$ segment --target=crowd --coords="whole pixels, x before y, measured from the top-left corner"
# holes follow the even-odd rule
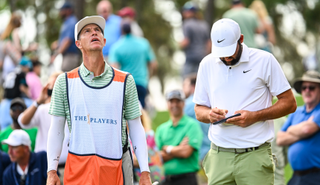
[[[78,19],[74,14],[74,6],[67,1],[59,10],[59,15],[63,21],[58,40],[51,44],[52,55],[49,63],[53,63],[58,55],[62,55],[63,59],[60,71],[53,72],[44,85],[40,80],[42,64],[36,55],[38,45],[33,43],[23,50],[18,33],[22,17],[14,12],[7,26],[0,34],[1,101],[0,106],[0,185],[23,184],[51,185],[66,184],[130,184],[151,185],[154,181],[164,185],[230,184],[247,185],[257,184],[284,185],[284,169],[288,160],[294,172],[288,185],[308,185],[319,184],[320,180],[319,130],[320,124],[320,74],[316,71],[306,71],[303,76],[294,82],[293,89],[302,96],[304,105],[298,108],[292,89],[272,51],[276,40],[272,22],[262,1],[255,0],[248,7],[239,0],[232,0],[232,7],[210,27],[202,18],[200,8],[192,1],[185,3],[181,10],[183,21],[182,29],[184,37],[178,44],[185,53],[186,59],[181,71],[182,88],[172,89],[165,93],[165,97],[170,119],[163,123],[154,131],[147,109],[148,86],[150,77],[155,74],[158,66],[156,56],[149,42],[144,36],[143,31],[135,19],[136,11],[130,7],[124,7],[114,14],[111,2],[102,0],[96,6],[96,15]],[[273,96],[278,100],[273,104]]]

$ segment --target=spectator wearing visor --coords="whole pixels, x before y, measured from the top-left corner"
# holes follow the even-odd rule
[[[197,121],[183,114],[183,109],[185,104],[184,101],[185,98],[183,92],[180,90],[174,90],[167,93],[166,97],[170,118],[167,122],[163,123],[157,128],[156,135],[156,143],[161,152],[164,163],[165,177],[165,181],[162,185],[175,185],[180,184],[197,185],[196,173],[199,169],[198,158],[199,160],[199,152],[202,142],[202,137],[203,137],[201,129]]]

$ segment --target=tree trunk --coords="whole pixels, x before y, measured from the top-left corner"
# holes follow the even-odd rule
[[[67,0],[67,1],[72,3],[74,7],[74,13],[79,20],[83,18],[84,16],[84,8],[86,3],[85,0]]]
[[[16,9],[16,0],[10,0],[10,8],[11,12],[14,12]]]
[[[214,0],[208,0],[207,3],[207,5],[205,11],[205,18],[206,22],[210,25],[212,25],[214,20],[214,16],[213,12],[215,11],[214,2]]]

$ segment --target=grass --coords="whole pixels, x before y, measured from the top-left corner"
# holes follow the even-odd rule
[[[163,111],[161,112],[157,112],[157,113],[155,117],[152,122],[152,128],[155,132],[157,128],[160,124],[161,124],[169,120],[169,115],[168,111]],[[285,178],[286,184],[289,181],[292,176],[293,172],[292,168],[291,168],[290,164],[287,164],[285,168]],[[300,106],[302,106],[304,103],[301,97],[302,96],[296,96],[297,105]],[[273,103],[277,102],[276,101],[275,99]]]

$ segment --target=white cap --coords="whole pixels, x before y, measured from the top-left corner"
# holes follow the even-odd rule
[[[75,30],[74,34],[75,40],[78,40],[78,35],[82,29],[84,27],[89,24],[94,24],[98,25],[102,30],[104,35],[105,23],[105,19],[103,17],[96,15],[94,16],[87,16],[80,20],[80,22],[79,20],[75,26]]]
[[[17,130],[13,130],[11,134],[9,135],[8,139],[3,140],[2,143],[7,144],[11,146],[18,146],[23,145],[28,146],[31,150],[31,141],[29,136],[26,131],[19,129],[15,129]]]
[[[241,33],[239,25],[234,21],[230,19],[225,18],[219,20],[213,24],[211,32],[212,50],[212,55],[215,57],[227,57],[232,56],[235,52],[237,47],[237,43],[241,35]]]

